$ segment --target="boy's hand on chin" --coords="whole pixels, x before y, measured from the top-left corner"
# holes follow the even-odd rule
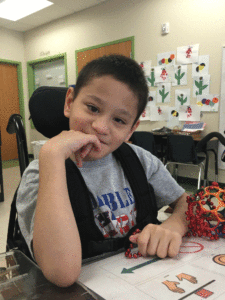
[[[88,134],[78,131],[71,130],[69,131],[63,131],[58,135],[52,138],[45,143],[41,149],[40,154],[41,157],[50,154],[52,158],[62,158],[65,160],[68,158],[70,158],[77,163],[78,167],[81,167],[83,159],[89,154],[92,149],[99,151],[101,150],[101,144],[98,138],[94,135]]]
[[[156,255],[161,258],[170,257],[175,257],[179,252],[180,246],[182,242],[182,237],[179,233],[163,227],[162,225],[148,224],[140,233],[130,236],[129,240],[133,243],[135,243],[138,245],[138,249],[143,256],[151,256]]]

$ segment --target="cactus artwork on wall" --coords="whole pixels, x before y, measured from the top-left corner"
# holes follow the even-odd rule
[[[178,89],[180,90],[175,90],[175,104],[177,107],[185,105],[190,105],[190,89]]]
[[[172,85],[174,86],[187,85],[187,65],[175,65],[174,68],[174,79]]]
[[[193,79],[193,97],[202,96],[200,95],[205,95],[209,94],[209,93],[210,75],[206,75],[202,76],[194,76]]]
[[[150,76],[147,76],[147,82],[150,87],[154,87],[155,85],[155,69],[153,68],[151,68],[150,72]]]
[[[169,83],[160,83],[158,84],[157,97],[157,103],[163,103],[167,102],[166,103],[170,102],[170,96],[171,84]]]

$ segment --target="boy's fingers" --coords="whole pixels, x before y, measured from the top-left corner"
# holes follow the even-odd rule
[[[175,235],[173,239],[170,242],[169,248],[168,251],[168,256],[171,257],[175,257],[179,252],[182,241],[182,237],[178,234],[176,235]]]
[[[139,234],[134,234],[136,235],[131,235],[129,238],[129,240],[133,243],[137,244],[137,242]]]

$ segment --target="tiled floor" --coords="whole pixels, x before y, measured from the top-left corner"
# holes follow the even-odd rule
[[[0,202],[0,253],[5,252],[6,250],[6,241],[8,226],[10,207],[13,197],[13,196],[20,181],[20,174],[19,167],[11,167],[13,168],[9,168],[3,169],[3,176],[4,196],[5,200],[4,202]]]

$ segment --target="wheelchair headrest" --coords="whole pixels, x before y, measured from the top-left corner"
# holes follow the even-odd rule
[[[36,130],[46,137],[51,138],[58,134],[64,130],[69,130],[69,119],[64,116],[64,106],[66,93],[69,88],[61,87],[49,87],[43,86],[36,89],[32,95],[29,101],[29,105],[30,115]]]

